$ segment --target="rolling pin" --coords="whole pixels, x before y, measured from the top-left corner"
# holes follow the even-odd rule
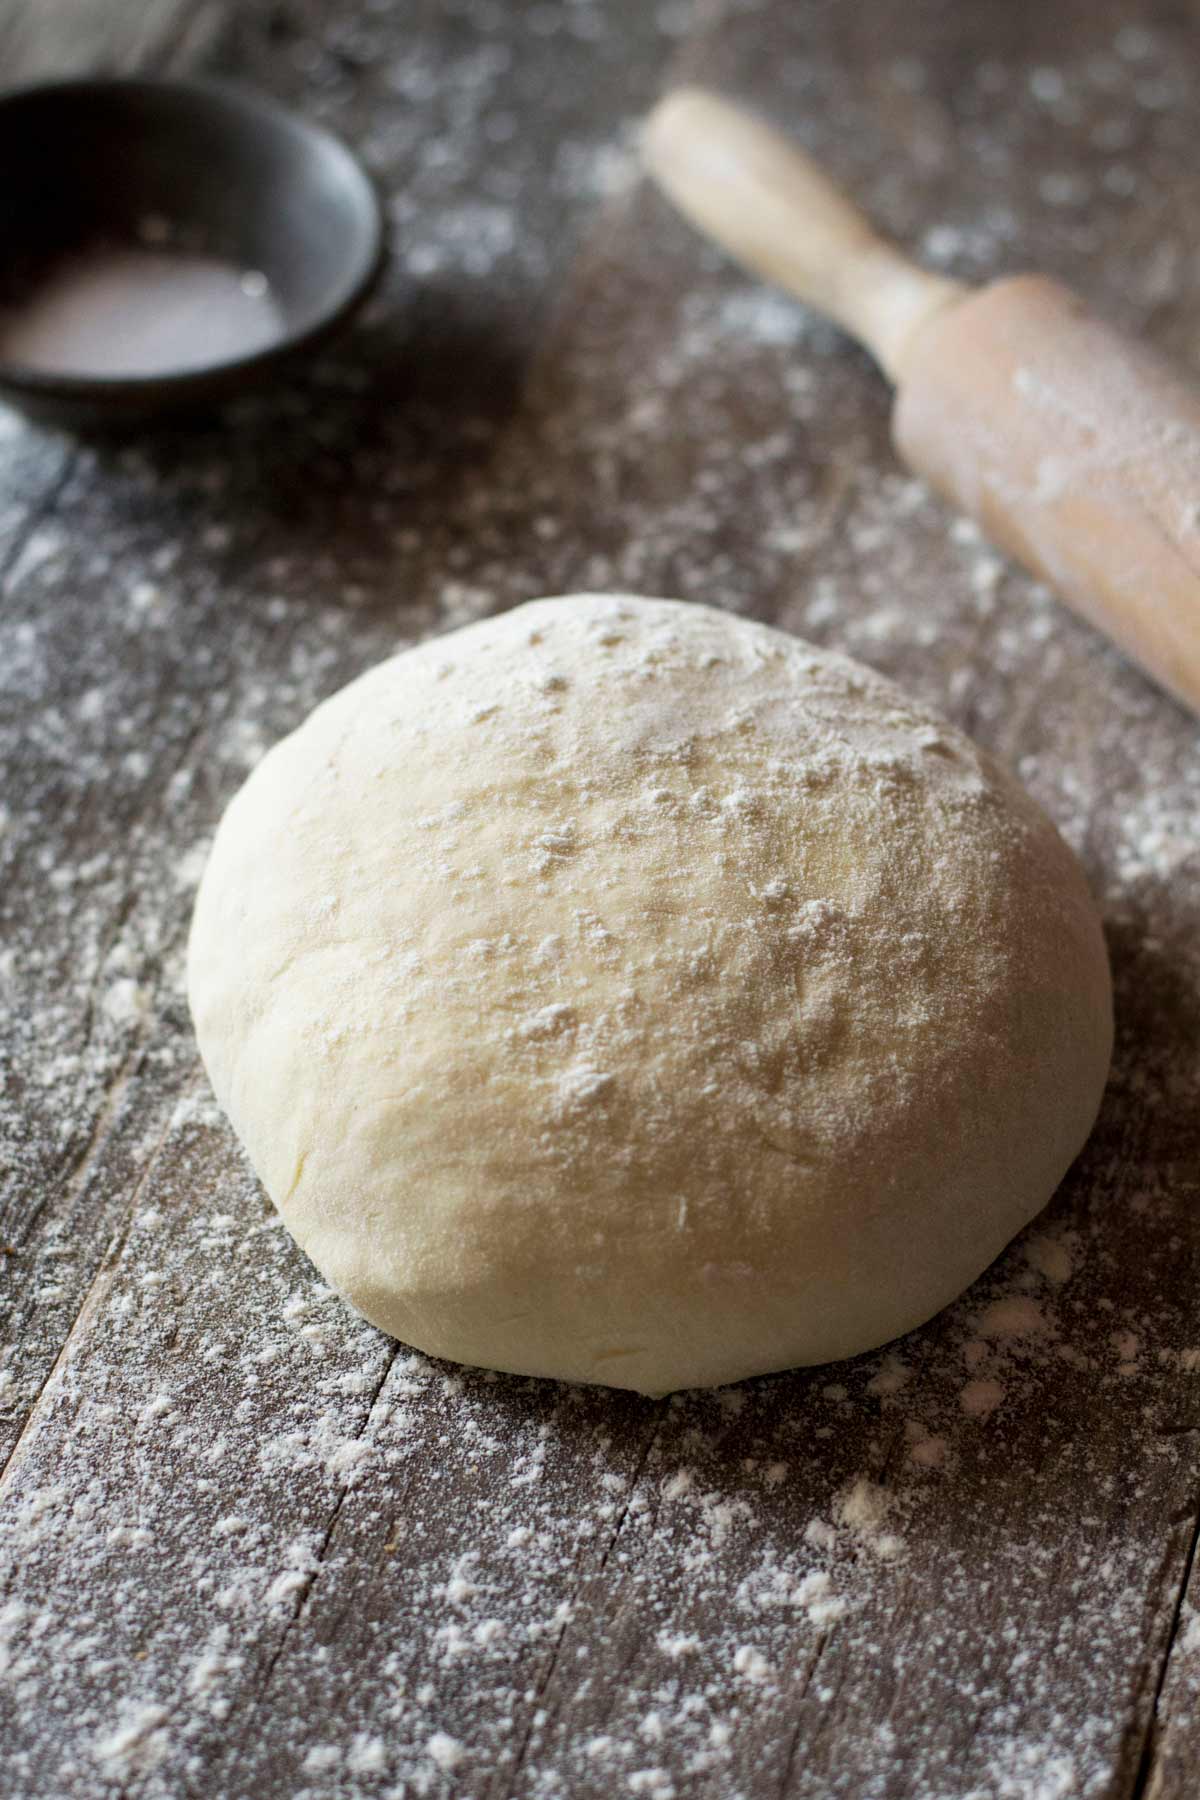
[[[907,465],[980,523],[987,536],[1044,580],[1190,708],[1200,711],[1200,397],[1184,372],[1097,318],[1071,290],[1041,275],[1008,276],[979,289],[922,270],[876,231],[810,159],[779,134],[710,93],[685,87],[668,95],[648,118],[642,156],[656,180],[686,216],[745,264],[827,315],[864,344],[896,387],[892,426],[895,446]]]

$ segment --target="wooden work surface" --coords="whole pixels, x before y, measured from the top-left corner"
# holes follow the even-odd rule
[[[1200,31],[1182,0],[726,0],[239,0],[236,6],[9,0],[0,10],[3,75],[85,66],[212,67],[241,75],[327,121],[360,147],[387,190],[396,250],[388,284],[358,329],[294,384],[215,422],[119,444],[77,444],[0,415],[0,1240],[3,1244],[0,1793],[33,1797],[594,1797],[905,1800],[1195,1800],[1200,1782],[1200,1086],[1200,764],[1197,725],[896,467],[883,384],[861,353],[706,250],[635,177],[635,120],[665,83],[685,75],[729,88],[789,127],[929,262],[969,278],[1039,265],[1185,358],[1200,363]],[[342,682],[396,647],[542,592],[617,587],[716,602],[854,653],[934,701],[1015,767],[1081,853],[1104,909],[1117,989],[1117,1059],[1096,1135],[1050,1209],[954,1309],[888,1351],[842,1365],[659,1402],[430,1364],[353,1319],[280,1228],[204,1087],[181,988],[190,899],[218,813],[263,748]]]

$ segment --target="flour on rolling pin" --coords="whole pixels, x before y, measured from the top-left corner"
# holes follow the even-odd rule
[[[1070,290],[1037,275],[1003,279],[977,291],[919,269],[873,228],[806,157],[779,135],[710,94],[686,88],[665,98],[647,124],[643,153],[653,175],[688,216],[747,264],[826,313],[865,343],[897,387],[892,433],[900,456],[944,494],[975,516],[997,543],[1018,557],[1194,710],[1200,710],[1200,395],[1183,372],[1096,318]]]

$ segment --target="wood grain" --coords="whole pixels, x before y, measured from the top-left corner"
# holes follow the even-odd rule
[[[800,134],[884,224],[957,276],[1044,266],[1186,359],[1200,354],[1190,107],[1200,52],[1178,7],[1071,0],[1065,6],[764,0],[706,7],[467,1],[405,8],[254,0],[206,41],[219,66],[295,101],[360,145],[388,190],[397,260],[371,316],[304,379],[233,414],[129,444],[70,444],[3,420],[0,567],[0,1013],[6,1468],[0,1483],[0,1792],[24,1796],[680,1796],[881,1800],[1191,1800],[1200,1640],[1188,1583],[1200,1514],[1198,769],[1196,726],[1041,590],[1011,570],[898,470],[888,445],[886,394],[865,360],[823,326],[722,263],[633,178],[628,133],[661,84],[678,74],[724,86]],[[955,1308],[884,1355],[659,1403],[432,1365],[351,1318],[277,1226],[200,1078],[179,985],[190,894],[218,811],[261,749],[349,676],[399,644],[540,593],[609,585],[719,602],[853,652],[936,701],[1014,765],[1082,853],[1104,908],[1118,993],[1118,1056],[1097,1133],[1051,1209]],[[179,57],[177,38],[117,34],[86,59]],[[19,17],[31,60],[61,53],[30,8],[0,14],[0,45]]]
[[[139,4],[115,0],[8,0],[0,14],[0,63],[7,82],[39,80],[94,72],[165,71],[188,68],[211,52],[225,26],[231,7],[226,0],[140,0]]]

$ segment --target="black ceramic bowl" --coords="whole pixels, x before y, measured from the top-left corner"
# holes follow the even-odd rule
[[[150,248],[219,260],[269,291],[276,328],[242,347],[228,330],[209,356],[202,335],[200,353],[148,372],[34,365],[0,332],[0,396],[24,411],[71,425],[110,425],[223,399],[310,349],[344,322],[368,293],[382,266],[384,235],[381,201],[360,163],[333,137],[258,95],[219,83],[84,78],[35,86],[0,95],[0,268],[0,311],[11,320],[49,269],[78,265],[83,258]]]

